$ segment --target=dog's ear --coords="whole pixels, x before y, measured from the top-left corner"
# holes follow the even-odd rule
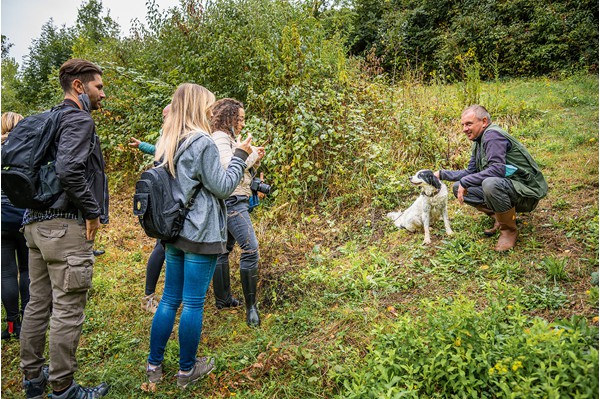
[[[440,188],[441,190],[441,183],[439,179],[433,174],[433,171],[429,170],[424,170],[419,173],[419,177],[427,183],[432,186],[439,190]]]

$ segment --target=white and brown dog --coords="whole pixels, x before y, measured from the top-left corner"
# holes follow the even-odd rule
[[[448,216],[447,206],[448,190],[446,186],[435,176],[431,170],[420,170],[414,176],[410,177],[410,182],[414,185],[421,186],[421,194],[409,208],[403,212],[392,212],[387,214],[388,218],[394,221],[394,224],[399,228],[403,228],[413,233],[422,229],[424,230],[424,244],[430,244],[430,225],[439,219],[443,218],[447,235],[453,234]]]

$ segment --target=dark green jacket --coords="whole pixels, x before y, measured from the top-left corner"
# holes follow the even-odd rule
[[[480,140],[474,142],[472,148],[472,156],[475,157],[476,165],[477,170],[481,171],[488,167],[488,162],[484,147],[482,144],[485,140],[485,134],[492,130],[502,134],[511,144],[511,148],[506,154],[506,177],[511,180],[516,191],[520,196],[541,199],[547,195],[548,187],[544,177],[540,169],[525,147],[517,140],[497,125],[492,124],[485,129]],[[512,167],[516,168],[514,172]],[[475,154],[479,154],[478,158]]]

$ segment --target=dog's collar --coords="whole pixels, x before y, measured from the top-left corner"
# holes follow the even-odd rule
[[[437,190],[433,192],[434,193],[429,194],[425,192],[421,192],[421,195],[426,196],[432,198],[430,197],[435,197],[439,192],[441,190]]]

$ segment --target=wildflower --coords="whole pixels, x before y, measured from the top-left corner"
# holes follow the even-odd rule
[[[522,362],[517,360],[513,363],[512,368],[513,372],[516,372],[518,369],[523,368]]]
[[[458,336],[455,340],[454,344],[456,345],[454,346],[460,347],[461,345],[461,338],[459,337]]]
[[[481,266],[480,265],[480,270],[488,270],[489,268],[490,267],[486,264],[485,264]]]
[[[593,316],[592,322],[597,324],[599,322],[599,318],[600,317],[596,316],[594,318]]]

